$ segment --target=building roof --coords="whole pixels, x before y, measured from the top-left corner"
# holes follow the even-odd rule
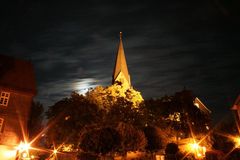
[[[200,110],[206,114],[211,114],[211,110],[209,109],[208,108],[208,107],[203,104],[203,103],[198,97],[194,96],[191,90],[186,90],[184,87],[184,90],[180,92],[176,92],[175,96],[179,97],[180,99],[185,100],[191,98],[193,101],[193,105],[197,107]]]
[[[208,109],[202,102],[198,97],[195,97],[194,101],[194,105],[200,109],[202,111],[207,114],[210,114],[211,112],[212,111]]]
[[[239,94],[234,104],[231,109],[234,110],[240,110],[240,96]]]
[[[130,76],[129,76],[127,64],[124,51],[122,39],[122,32],[120,32],[120,40],[118,48],[118,52],[117,55],[114,69],[113,73],[113,77],[112,82],[114,83],[115,80],[120,73],[121,71],[130,85],[131,84],[130,81]]]
[[[35,95],[36,93],[36,89],[35,76],[33,66],[31,62],[23,60],[17,59],[4,55],[0,55],[0,88],[2,88],[15,91],[24,92],[26,93]]]

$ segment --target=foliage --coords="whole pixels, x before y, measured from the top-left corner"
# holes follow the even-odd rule
[[[145,107],[147,108],[148,112],[148,122],[161,128],[165,128],[169,127],[174,131],[176,131],[176,133],[179,133],[178,136],[182,136],[182,138],[191,136],[190,135],[190,128],[195,133],[207,133],[208,131],[207,127],[205,127],[210,125],[210,117],[198,108],[193,104],[194,96],[193,96],[191,91],[185,90],[181,92],[177,92],[174,96],[166,96],[160,99],[155,99],[157,100],[152,99],[148,100],[145,101]]]
[[[171,103],[170,103],[172,99],[171,97],[165,96],[164,98],[160,99],[153,99],[145,100],[144,103],[145,111],[146,112],[145,114],[147,117],[147,123],[152,125],[157,126],[161,128],[163,128],[167,127],[166,122],[164,118],[165,116],[169,114],[168,108],[170,107]]]
[[[157,128],[156,127],[148,126],[144,128],[144,132],[147,139],[147,141],[146,150],[152,152],[156,152],[163,148],[162,140],[161,136]]]
[[[79,134],[83,127],[87,126],[88,125],[95,125],[99,123],[101,123],[102,111],[94,104],[93,104],[87,99],[82,95],[80,95],[76,93],[72,93],[70,98],[65,98],[61,100],[52,106],[51,106],[47,112],[47,116],[49,120],[48,124],[49,128],[48,132],[47,133],[48,141],[51,145],[53,141],[56,144],[60,144],[64,142],[64,143],[77,145],[78,144]]]
[[[105,155],[113,151],[125,154],[129,151],[147,150],[151,152],[155,152],[162,148],[166,144],[174,138],[181,136],[184,138],[190,136],[190,128],[196,133],[200,135],[206,133],[206,126],[209,122],[209,117],[196,107],[193,103],[193,95],[188,91],[184,91],[177,93],[173,96],[166,96],[160,99],[152,99],[148,100],[143,103],[134,104],[130,96],[134,95],[131,91],[131,89],[121,89],[121,85],[117,83],[109,87],[97,87],[89,92],[84,96],[73,92],[70,98],[65,98],[50,107],[47,113],[49,129],[47,134],[48,142],[57,144],[73,144],[76,150],[79,146],[84,151],[89,153],[96,154]]]
[[[123,98],[119,98],[115,104],[110,108],[108,112],[105,113],[105,123],[112,125],[115,125],[119,123],[120,122],[122,122],[134,125],[136,127],[142,128],[145,124],[145,117],[144,113],[141,109],[137,108],[132,108],[132,103]]]
[[[132,88],[127,88],[123,86],[123,85],[119,83],[116,83],[112,85],[104,88],[105,87],[99,86],[92,90],[87,93],[86,96],[89,100],[98,106],[103,109],[109,110],[118,100],[119,98],[123,98],[129,102],[131,102],[133,108],[137,108],[139,105],[143,100],[143,99],[140,93]]]
[[[233,119],[227,119],[227,121],[224,121],[219,124],[216,127],[213,133],[212,132],[212,136],[213,146],[212,144],[213,149],[217,150],[221,150],[222,152],[227,153],[233,149],[234,147],[234,143],[233,139],[229,138],[230,137],[234,137],[238,135],[237,127]]]
[[[165,152],[167,154],[176,154],[179,150],[178,145],[175,143],[168,143],[166,147]]]
[[[119,146],[120,142],[120,137],[118,133],[115,129],[108,127],[105,128],[95,129],[85,131],[81,136],[80,139],[80,145],[79,145],[82,150],[89,153],[99,154],[104,155],[114,150]]]
[[[144,150],[145,146],[147,145],[147,141],[145,136],[143,132],[141,130],[137,129],[133,126],[131,124],[127,124],[122,122],[120,122],[117,127],[117,129],[120,135],[121,139],[121,146],[119,148],[119,152],[124,153],[131,151]]]
[[[32,102],[32,106],[31,107],[29,119],[28,123],[29,137],[31,140],[34,137],[42,130],[43,126],[43,116],[44,110],[43,105],[39,102]]]

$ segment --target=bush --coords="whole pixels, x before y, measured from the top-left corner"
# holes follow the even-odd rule
[[[176,154],[179,150],[178,145],[175,143],[168,143],[166,147],[165,152],[167,154]]]
[[[89,153],[105,155],[110,152],[115,150],[120,144],[120,138],[118,133],[115,129],[107,127],[104,128],[88,130],[87,130],[81,135],[80,139],[80,143],[79,147],[84,151]]]

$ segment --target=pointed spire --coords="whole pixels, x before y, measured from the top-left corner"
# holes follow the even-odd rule
[[[129,83],[127,84],[130,88],[131,84],[130,79],[130,74],[129,76],[126,60],[123,46],[122,37],[122,32],[120,32],[120,39],[118,49],[118,51],[115,63],[115,67],[114,67],[112,83],[114,84],[117,81],[119,81],[123,83]]]
[[[122,32],[120,32],[120,40],[122,40]]]

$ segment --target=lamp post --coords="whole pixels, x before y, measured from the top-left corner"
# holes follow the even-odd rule
[[[196,159],[198,160],[202,160],[205,156],[206,151],[206,147],[202,146],[201,146],[196,142],[195,141],[192,143],[188,143],[187,148],[187,149],[189,153],[193,153]]]
[[[30,144],[28,143],[23,143],[22,140],[17,148],[17,153],[16,160],[30,160],[31,159],[29,155]]]

